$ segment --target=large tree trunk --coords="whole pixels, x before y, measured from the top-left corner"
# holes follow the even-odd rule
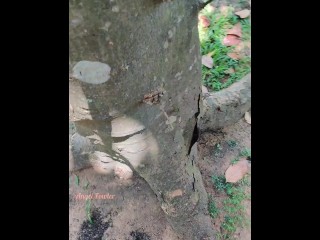
[[[201,176],[196,166],[197,156],[197,149],[193,139],[196,134],[196,123],[199,105],[201,71],[197,25],[198,2],[194,0],[174,0],[170,1],[142,0],[86,0],[80,1],[70,0],[70,75],[69,79],[70,93],[70,170],[75,171],[92,165],[96,171],[103,174],[113,173],[119,177],[126,179],[136,175],[145,179],[159,199],[161,206],[174,230],[185,239],[213,239],[213,231],[207,211],[207,196],[203,186]]]

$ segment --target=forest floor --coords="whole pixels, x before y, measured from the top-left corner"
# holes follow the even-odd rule
[[[228,239],[247,240],[251,239],[251,135],[251,125],[246,122],[244,118],[234,125],[215,131],[202,133],[198,141],[198,146],[200,155],[199,166],[203,179],[205,187],[210,199],[208,208],[212,221],[213,227],[217,233],[217,239]],[[227,87],[239,80],[248,73],[251,72],[251,18],[250,14],[251,4],[251,0],[221,0],[208,4],[199,14],[199,36],[201,45],[202,63],[202,81],[209,91],[218,91]],[[242,179],[234,183],[226,181],[226,172],[228,168],[236,166],[239,161],[248,165],[247,174],[244,175]]]
[[[129,180],[121,180],[105,175],[97,175],[93,169],[89,168],[70,175],[69,200],[69,240],[76,240],[172,240],[179,239],[169,225],[155,195],[148,185],[144,180],[135,177]],[[198,166],[202,174],[204,184],[210,200],[208,208],[212,219],[212,226],[217,233],[217,239],[228,239],[251,240],[250,220],[251,214],[251,202],[250,198],[251,190],[251,183],[250,172],[238,183],[233,184],[225,182],[224,174],[229,166],[242,158],[249,159],[251,164],[250,152],[251,146],[251,125],[242,119],[235,124],[224,128],[218,131],[201,133],[198,141],[199,159]],[[83,199],[91,194],[98,196],[91,200]],[[233,194],[226,192],[232,190]]]
[[[202,133],[199,138],[198,145],[200,155],[199,166],[204,183],[205,188],[209,196],[209,212],[212,218],[213,227],[217,233],[217,239],[226,239],[249,240],[251,239],[251,149],[251,125],[246,122],[244,118],[235,124],[216,131]],[[226,182],[225,175],[226,170],[233,164],[242,159],[248,160],[249,166],[249,171],[239,182],[235,183]]]

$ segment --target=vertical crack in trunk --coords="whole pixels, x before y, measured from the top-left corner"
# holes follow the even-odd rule
[[[198,118],[199,113],[200,115],[200,95],[199,93],[198,98],[197,104],[198,109],[194,116],[195,117],[195,121],[196,121],[192,136],[190,146],[189,144],[188,155],[190,155],[191,149],[194,144],[198,141],[199,135],[198,122],[197,124]]]
[[[195,191],[195,180],[196,182],[195,177],[193,172],[193,181],[192,184],[194,193]]]
[[[197,124],[198,119],[197,118],[200,112],[200,108],[199,103],[200,105],[200,99],[201,95],[200,94],[198,95],[197,108],[198,108],[197,111],[194,116],[195,118],[195,126],[194,128],[192,137],[188,152],[189,157],[190,155],[190,153],[193,146],[198,140],[199,136],[199,130]],[[195,192],[195,183],[196,181],[194,173],[193,172],[192,177],[193,177],[192,186],[193,191]],[[193,154],[191,157],[191,164],[194,168],[195,167],[194,158]]]

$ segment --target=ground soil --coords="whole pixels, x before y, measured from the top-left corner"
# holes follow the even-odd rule
[[[92,168],[75,173],[79,177],[79,184],[77,184],[75,174],[70,175],[71,182],[69,189],[69,240],[107,240],[172,240],[179,239],[174,233],[165,218],[164,214],[159,205],[157,198],[148,185],[143,179],[136,177],[130,180],[122,180],[109,176],[98,175]],[[198,142],[200,157],[198,164],[201,171],[207,192],[213,196],[221,203],[225,196],[215,192],[211,178],[213,174],[222,176],[230,164],[231,160],[236,157],[243,148],[247,148],[251,149],[251,126],[242,119],[238,123],[214,132],[209,132],[201,133]],[[76,199],[79,192],[85,196],[89,194],[96,194],[114,196],[113,198],[105,199],[91,199],[93,224],[90,223],[86,214],[86,199]],[[237,229],[234,238],[241,240],[246,240],[251,238],[250,226]],[[223,217],[212,220],[212,226],[218,233]],[[251,213],[251,208],[250,199],[245,202],[247,218],[250,219]],[[230,140],[237,141],[237,146],[232,148],[226,143]],[[221,151],[215,151],[215,147],[218,142],[221,147]],[[250,194],[251,191],[249,187],[246,191]]]
[[[213,183],[211,179],[212,175],[219,176],[223,176],[225,172],[230,165],[232,160],[238,156],[241,150],[246,148],[251,150],[251,126],[243,119],[233,125],[216,131],[207,132],[200,134],[199,142],[198,149],[199,147],[200,158],[198,166],[200,169],[203,179],[205,188],[208,194],[212,195],[219,209],[223,207],[222,201],[227,198],[226,194],[215,190]],[[239,227],[236,231],[233,237],[239,240],[251,240],[251,228],[250,224],[251,214],[251,202],[250,197],[243,202],[245,209],[245,217],[248,221],[250,223],[243,227]],[[212,220],[213,227],[217,232],[221,232],[221,224],[224,219],[224,215],[222,214]],[[246,186],[245,192],[249,197],[251,194],[251,188]],[[238,145],[232,147],[227,143],[234,140]],[[251,180],[250,176],[251,172],[251,166],[248,176],[249,186],[251,185]],[[220,148],[217,148],[217,144],[219,144]]]
[[[167,222],[156,197],[145,181],[137,177],[130,180],[123,180],[117,179],[112,176],[105,176],[97,174],[94,170],[90,168],[76,173],[80,180],[78,185],[75,180],[75,174],[70,175],[71,179],[69,190],[69,240],[88,240],[95,239],[110,240],[130,240],[165,239],[178,239],[173,232]],[[86,213],[86,199],[76,199],[79,193],[85,196],[92,193],[94,197],[98,193],[101,195],[116,195],[111,199],[91,199],[92,212],[92,216],[93,224],[89,223]],[[87,182],[90,182],[86,190]]]

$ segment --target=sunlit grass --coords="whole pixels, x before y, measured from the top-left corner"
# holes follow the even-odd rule
[[[201,50],[201,55],[211,54],[215,66],[211,69],[203,65],[202,66],[202,78],[203,84],[213,91],[218,91],[229,86],[233,83],[239,80],[251,71],[251,56],[243,56],[238,60],[233,59],[226,54],[233,52],[235,48],[234,46],[226,46],[222,44],[225,36],[228,29],[232,28],[236,23],[240,22],[242,29],[242,36],[241,38],[242,42],[250,42],[251,34],[251,30],[250,21],[247,19],[241,19],[231,11],[224,15],[217,9],[213,12],[209,12],[206,6],[200,13],[202,15],[208,17],[211,23],[209,27],[205,28],[199,23],[199,34]],[[229,72],[231,68],[235,72]]]

